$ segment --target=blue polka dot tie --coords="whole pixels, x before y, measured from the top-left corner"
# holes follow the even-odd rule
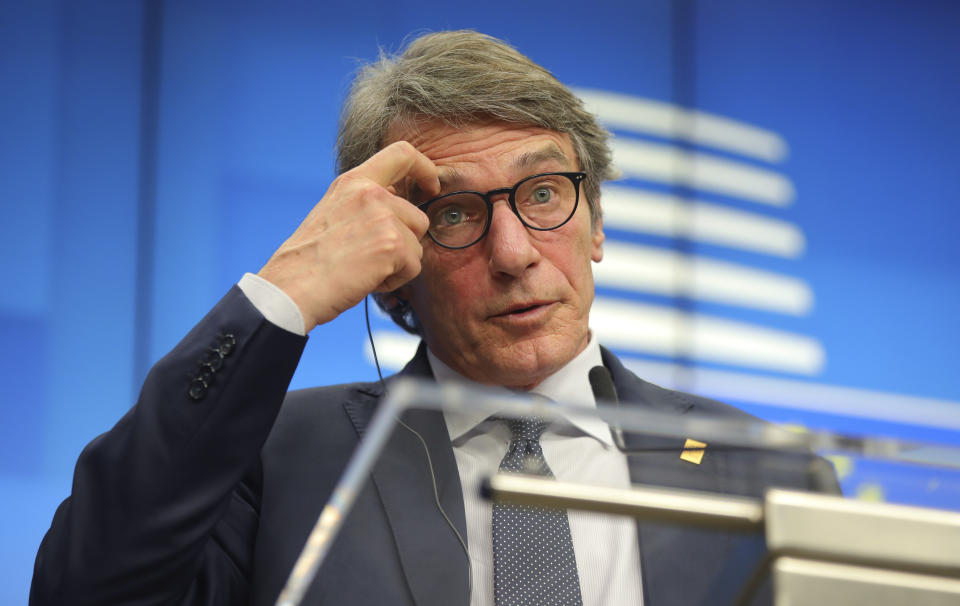
[[[494,586],[496,606],[556,606],[583,605],[569,524],[566,511],[507,504],[493,503]],[[499,468],[501,472],[514,472],[553,477],[543,455],[539,440],[547,424],[544,420],[533,418],[504,419],[512,433],[512,439]]]

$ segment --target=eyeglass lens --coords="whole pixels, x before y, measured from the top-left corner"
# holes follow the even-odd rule
[[[516,211],[524,224],[533,229],[542,230],[555,229],[567,221],[574,211],[578,200],[578,185],[570,178],[562,174],[541,174],[525,179],[514,187],[514,200]],[[423,208],[430,221],[429,233],[439,244],[455,248],[468,246],[481,238],[489,220],[489,208],[484,195],[474,192],[460,192],[438,197]]]

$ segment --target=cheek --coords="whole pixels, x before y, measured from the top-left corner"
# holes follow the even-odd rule
[[[592,301],[594,292],[592,274],[589,260],[585,262],[581,261],[574,263],[569,267],[565,269],[564,273],[574,293],[575,299],[579,301],[580,305],[587,305]]]
[[[463,263],[463,259],[456,259],[461,262],[455,265],[452,259],[448,259],[441,255],[432,255],[429,257],[425,256],[417,290],[419,303],[430,308],[434,316],[442,320],[450,318],[464,320],[469,319],[468,311],[473,303],[482,300],[484,283],[475,262]]]
[[[477,279],[469,279],[467,272],[463,271],[447,275],[433,283],[432,291],[435,302],[439,303],[439,309],[449,319],[467,321],[470,317],[469,311],[472,303],[480,299],[482,295],[477,287]]]
[[[591,254],[591,241],[585,238],[576,238],[559,241],[552,248],[549,257],[558,271],[564,278],[577,292],[580,297],[592,296],[593,284]]]

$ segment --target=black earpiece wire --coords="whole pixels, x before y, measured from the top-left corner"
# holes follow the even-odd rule
[[[373,358],[381,385],[383,389],[384,395],[386,395],[387,390],[379,362],[372,334],[369,315],[369,294],[364,299],[364,309],[366,328]]]
[[[398,417],[396,419],[398,424],[410,432],[420,441],[427,459],[428,467],[430,471],[435,505],[455,535],[463,550],[467,559],[468,567],[468,605],[472,599],[472,585],[473,581],[472,562],[465,540],[441,505],[438,492],[438,487],[431,456],[426,442],[422,436]],[[387,388],[378,359],[372,334],[369,315],[369,294],[364,300],[364,307],[365,321],[369,343],[378,375],[384,394],[387,395]]]

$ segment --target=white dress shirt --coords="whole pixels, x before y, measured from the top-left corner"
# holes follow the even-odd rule
[[[487,415],[445,413],[445,418],[463,489],[468,548],[472,571],[471,606],[486,606],[494,604],[493,582],[492,505],[479,496],[479,481],[488,474],[497,470],[510,442],[510,432],[504,423],[489,420]],[[571,510],[568,514],[584,606],[627,606],[642,604],[638,539],[635,521],[631,518]],[[626,487],[630,485],[626,458],[613,444],[608,425],[600,419],[570,418],[570,425],[549,427],[540,439],[545,459],[558,480],[603,486]],[[556,401],[593,408],[596,404],[588,378],[590,368],[602,364],[599,345],[592,334],[587,348],[565,366],[531,391]],[[302,316],[296,304],[280,289],[257,275],[247,273],[237,284],[268,321],[295,334],[306,335]],[[476,383],[462,376],[441,361],[428,349],[429,364],[438,382],[453,381],[468,387],[480,387]]]
[[[467,541],[472,570],[471,606],[485,606],[494,604],[493,582],[492,503],[479,497],[479,483],[487,475],[497,470],[510,442],[510,431],[503,422],[489,420],[485,413],[467,414],[446,413],[445,417],[462,485],[466,517]],[[642,603],[639,549],[636,522],[631,518],[571,510],[568,514],[584,606],[638,605]],[[540,439],[544,456],[557,480],[607,486],[630,487],[626,457],[613,444],[608,425],[599,419],[570,418],[570,426],[549,427]],[[531,391],[553,400],[592,408],[596,405],[588,377],[590,368],[602,364],[599,345],[593,335],[586,349],[564,367]],[[428,359],[437,382],[454,381],[466,386],[478,385],[454,371],[441,361],[428,348]]]

